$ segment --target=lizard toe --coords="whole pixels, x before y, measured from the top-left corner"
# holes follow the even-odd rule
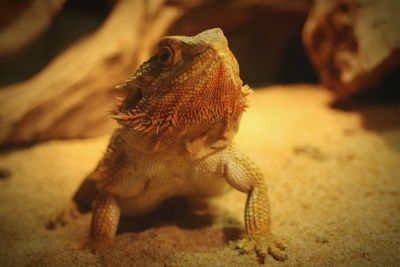
[[[65,226],[66,225],[70,222],[79,217],[81,214],[78,209],[78,208],[75,203],[69,203],[63,210],[48,220],[45,225],[46,229],[53,230],[58,229]]]

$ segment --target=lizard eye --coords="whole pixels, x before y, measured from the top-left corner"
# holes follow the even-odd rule
[[[163,63],[170,63],[170,62],[172,59],[172,51],[169,47],[165,46],[161,48],[159,54],[159,60]]]

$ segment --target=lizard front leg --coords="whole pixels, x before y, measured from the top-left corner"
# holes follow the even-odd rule
[[[102,159],[97,166],[84,180],[80,185],[73,197],[66,206],[46,223],[46,228],[51,229],[55,229],[65,225],[82,214],[82,213],[86,213],[92,210],[92,204],[99,192],[97,183],[104,181],[112,180],[111,178],[120,175],[121,171],[126,163],[126,159],[127,157],[121,145],[122,141],[119,134],[119,130],[116,130],[111,139],[108,147]]]
[[[246,156],[233,146],[228,147],[228,156],[227,161],[224,166],[224,175],[228,183],[240,191],[248,194],[245,210],[245,228],[247,237],[238,243],[238,249],[245,252],[256,251],[262,262],[268,252],[275,260],[283,261],[287,259],[286,248],[282,241],[275,237],[271,231],[271,224],[270,211],[267,186],[264,178],[258,167]]]
[[[98,193],[98,190],[96,186],[96,182],[89,175],[81,184],[77,191],[75,193],[73,197],[64,208],[48,221],[46,225],[46,229],[56,229],[63,226],[67,224],[71,221],[78,217],[83,213],[86,213],[92,210],[91,209],[92,203]]]
[[[97,241],[105,241],[113,239],[116,233],[118,225],[120,219],[120,215],[121,211],[115,198],[112,194],[105,192],[99,194],[94,203],[94,207],[92,219],[91,223],[90,234],[91,238]]]

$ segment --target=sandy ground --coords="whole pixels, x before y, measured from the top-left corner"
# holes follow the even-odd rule
[[[268,179],[272,209],[273,231],[287,241],[289,249],[289,260],[283,263],[278,262],[269,257],[265,261],[272,266],[338,266],[400,266],[400,107],[372,105],[351,111],[342,111],[329,108],[332,96],[325,90],[305,85],[288,87],[274,87],[267,90],[259,90],[251,96],[251,107],[242,120],[241,128],[236,140],[240,147],[258,163]],[[49,218],[63,207],[83,178],[95,165],[107,143],[107,136],[86,140],[54,141],[27,148],[3,152],[0,156],[0,168],[10,170],[11,176],[0,179],[0,266],[240,266],[257,266],[257,258],[253,255],[240,255],[230,247],[230,242],[238,239],[243,233],[243,210],[245,198],[244,194],[234,191],[212,201],[208,212],[195,213],[180,201],[170,203],[147,218],[135,219],[124,219],[113,246],[94,253],[82,248],[87,238],[91,213],[82,216],[63,228],[55,231],[47,230],[44,225]]]

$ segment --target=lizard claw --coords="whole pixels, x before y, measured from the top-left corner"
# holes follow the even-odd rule
[[[276,260],[280,261],[284,261],[287,259],[286,246],[281,240],[276,238],[277,239],[272,239],[268,244],[268,253]]]
[[[256,252],[257,256],[259,257],[260,263],[264,263],[267,254],[271,255],[275,260],[281,261],[285,261],[288,257],[286,251],[287,248],[283,241],[271,234],[260,238],[255,238],[255,239],[247,237],[238,241],[235,247],[238,249],[241,254],[245,254],[252,253]]]
[[[76,204],[75,203],[71,202],[60,212],[53,217],[48,220],[45,226],[46,228],[50,230],[54,230],[63,227],[69,223],[71,221],[79,217],[81,214]]]

